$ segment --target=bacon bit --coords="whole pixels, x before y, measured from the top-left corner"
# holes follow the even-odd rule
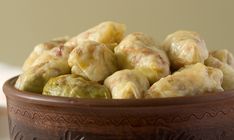
[[[56,51],[56,56],[62,56],[63,55],[62,50],[64,47],[63,45],[60,45]]]
[[[162,58],[160,54],[158,54],[158,57],[161,63],[161,64],[165,65],[166,63],[163,58]]]

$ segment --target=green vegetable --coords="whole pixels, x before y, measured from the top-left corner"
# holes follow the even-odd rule
[[[106,98],[111,98],[111,95],[108,89],[104,86],[97,83],[98,82],[89,81],[80,76],[75,75],[71,74],[66,74],[68,75],[63,75],[53,78],[50,79],[45,86],[43,91],[43,95],[58,96],[67,97],[86,98],[103,98],[108,99]]]
[[[20,75],[16,82],[15,87],[20,90],[25,91],[35,92],[38,93],[42,93],[43,89],[43,88],[46,83],[50,78],[58,76],[63,74],[67,74],[70,73],[70,68],[68,65],[66,60],[62,59],[48,59],[48,61],[44,63],[42,63],[28,69],[29,70],[24,71],[24,73]]]

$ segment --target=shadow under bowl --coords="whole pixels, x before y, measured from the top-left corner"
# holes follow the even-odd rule
[[[17,76],[5,82],[3,89],[7,99],[9,127],[11,140],[89,140],[122,139],[127,140],[127,139],[177,140],[232,140],[234,137],[234,90],[204,95],[200,96],[167,98],[155,99],[125,99],[121,100],[103,99],[84,99],[60,97],[44,96],[39,94],[17,90],[14,86]]]

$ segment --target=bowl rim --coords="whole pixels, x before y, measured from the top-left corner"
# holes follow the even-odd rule
[[[202,104],[210,102],[218,102],[224,100],[228,100],[234,97],[234,90],[231,90],[222,92],[212,93],[208,93],[204,95],[191,96],[179,97],[159,98],[149,99],[85,99],[66,97],[46,96],[41,94],[30,92],[17,90],[14,85],[18,77],[19,76],[16,76],[9,79],[4,83],[3,88],[4,93],[7,98],[7,99],[20,100],[20,101],[35,104],[39,104],[53,106],[67,106],[78,107],[82,106],[93,107],[143,107],[160,106],[158,107],[167,106],[189,105],[194,104]]]

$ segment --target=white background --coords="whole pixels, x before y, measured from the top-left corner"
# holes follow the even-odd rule
[[[8,79],[14,76],[19,74],[20,72],[20,68],[12,66],[7,65],[2,63],[0,63],[0,94],[0,140],[9,140],[8,122],[7,117],[7,113],[6,104],[5,95],[3,94],[2,87],[3,83]]]

